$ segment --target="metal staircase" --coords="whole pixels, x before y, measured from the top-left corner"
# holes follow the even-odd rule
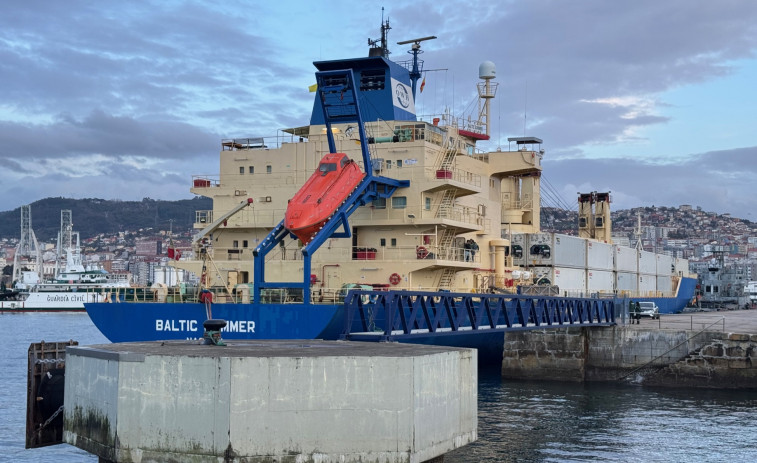
[[[440,232],[437,236],[437,254],[440,258],[448,260],[455,260],[454,254],[456,251],[453,246],[455,236],[455,232],[453,230],[446,228],[442,228]]]
[[[450,268],[444,268],[438,285],[438,289],[444,289],[451,290],[451,284],[454,278],[456,271]]]
[[[452,218],[452,213],[454,208],[455,202],[455,189],[445,189],[442,193],[442,197],[439,203],[436,214],[436,218],[442,219],[447,218]]]
[[[449,171],[451,172],[454,166],[455,158],[457,152],[454,141],[454,137],[447,136],[443,145],[442,153],[436,167],[437,171],[443,170],[444,171]]]

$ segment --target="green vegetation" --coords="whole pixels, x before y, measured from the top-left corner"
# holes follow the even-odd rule
[[[195,219],[195,210],[212,210],[212,200],[204,197],[197,197],[188,200],[164,201],[145,198],[141,201],[123,201],[92,198],[82,199],[59,198],[48,198],[31,203],[32,227],[38,240],[46,242],[54,241],[60,228],[61,210],[72,210],[73,228],[80,233],[81,239],[87,239],[103,233],[110,235],[123,231],[150,228],[158,230],[168,230],[173,219],[173,230],[190,230]],[[9,238],[20,236],[20,207],[10,211],[0,212],[0,237]]]

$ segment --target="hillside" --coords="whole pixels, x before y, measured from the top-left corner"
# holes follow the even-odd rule
[[[32,227],[39,241],[49,242],[54,241],[60,228],[61,210],[72,210],[74,231],[78,231],[83,240],[103,233],[112,235],[124,230],[137,230],[141,228],[169,229],[173,220],[173,230],[189,230],[195,219],[195,211],[212,209],[212,200],[204,197],[196,197],[190,200],[164,201],[146,198],[141,201],[120,201],[91,198],[83,199],[70,199],[57,197],[44,199],[31,203]],[[20,207],[10,211],[0,212],[0,238],[18,238],[20,234]]]

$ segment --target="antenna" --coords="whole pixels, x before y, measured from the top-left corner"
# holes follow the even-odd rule
[[[388,59],[390,53],[388,49],[388,32],[391,28],[388,19],[384,20],[384,9],[382,6],[381,39],[368,39],[369,51],[369,56],[380,56]],[[380,46],[376,46],[379,44],[380,42]]]
[[[404,45],[412,43],[411,49],[407,52],[413,55],[412,68],[409,74],[411,80],[413,97],[415,100],[416,94],[416,85],[421,76],[421,71],[418,66],[422,67],[423,62],[418,60],[418,55],[423,52],[421,49],[420,42],[438,38],[435,36],[428,36],[420,38],[397,42],[398,45]]]
[[[524,106],[524,123],[523,136],[525,137],[526,132],[527,120],[527,105],[528,85],[526,81],[525,97]]]

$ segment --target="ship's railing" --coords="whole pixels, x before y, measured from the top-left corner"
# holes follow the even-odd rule
[[[296,130],[291,130],[287,132],[279,130],[275,136],[251,137],[224,139],[221,140],[221,151],[240,151],[261,150],[277,148],[286,143],[293,143],[304,142],[309,134],[304,133],[300,133]]]
[[[447,170],[445,169],[436,169],[432,167],[425,167],[425,175],[427,179],[435,179],[441,182],[451,180],[478,188],[481,188],[481,175],[460,169]]]
[[[319,262],[336,263],[350,261],[417,261],[422,260],[427,261],[434,260],[476,264],[481,262],[481,250],[467,252],[463,247],[451,246],[442,247],[432,244],[418,246],[382,246],[372,247],[366,246],[344,247],[334,247],[326,253],[318,254]],[[229,261],[228,262],[238,261],[253,262],[252,247],[242,248],[212,246],[207,248],[205,252],[217,262]],[[301,249],[294,241],[287,241],[287,246],[280,247],[269,254],[266,261],[299,261],[303,260]]]
[[[202,175],[192,175],[192,188],[215,188],[220,186],[220,176]]]
[[[474,229],[485,225],[491,221],[480,213],[478,209],[460,205],[451,206],[446,208],[442,211],[437,211],[438,205],[431,205],[429,209],[422,207],[409,207],[401,209],[387,207],[385,202],[374,202],[370,207],[355,214],[354,221],[358,224],[367,219],[373,223],[377,221],[386,220],[390,221],[399,220],[404,224],[413,223],[418,224],[422,220],[424,225],[432,225],[435,223],[441,224],[443,220],[450,220],[475,226]]]
[[[346,339],[373,340],[391,340],[419,335],[442,335],[469,334],[473,331],[510,331],[557,328],[568,326],[610,326],[616,324],[616,318],[624,309],[624,299],[563,298],[559,297],[404,291],[372,291],[350,290],[345,299],[345,330],[342,337]]]
[[[200,224],[204,226],[213,222],[213,210],[196,210],[195,213],[195,224]]]
[[[418,223],[419,219],[427,221],[424,225],[431,225],[435,222],[441,223],[441,220],[449,220],[477,226],[475,227],[486,226],[491,222],[476,208],[459,205],[453,206],[438,214],[433,204],[429,210],[422,207],[391,208],[385,201],[371,203],[357,211],[353,217],[353,221],[359,224],[363,221],[369,221],[373,223],[380,220],[395,221],[405,224],[412,223]],[[273,227],[284,217],[285,209],[274,208],[268,209],[259,207],[254,210],[243,210],[234,217],[229,219],[229,226],[236,225],[243,227],[256,226]],[[213,210],[196,210],[195,215],[194,228],[203,228],[214,221],[214,215]],[[392,224],[387,222],[387,226]]]

